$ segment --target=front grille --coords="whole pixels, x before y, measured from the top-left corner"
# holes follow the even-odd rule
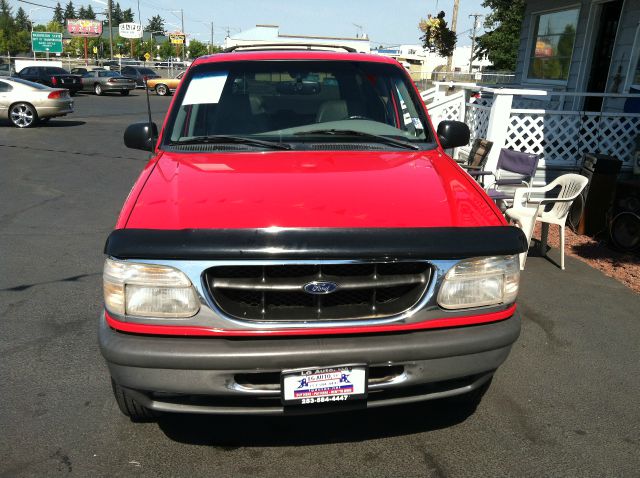
[[[323,264],[295,264],[220,266],[210,268],[205,274],[212,299],[223,312],[235,318],[251,321],[316,321],[378,319],[399,314],[413,307],[425,293],[431,276],[431,266],[425,262],[388,262],[384,263]],[[315,295],[304,291],[304,285],[314,281],[325,281],[337,284],[336,291],[323,295]]]

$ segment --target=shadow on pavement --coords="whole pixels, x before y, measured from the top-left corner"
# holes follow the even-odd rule
[[[317,415],[278,416],[224,415],[193,415],[167,414],[158,419],[158,425],[169,439],[186,444],[216,446],[231,450],[242,447],[263,447],[313,445],[329,443],[354,442],[387,437],[408,435],[450,427],[466,420],[475,411],[475,407],[436,401],[379,409]]]
[[[55,127],[53,128],[60,127],[65,127],[80,126],[86,124],[86,121],[74,120],[64,120],[52,119],[47,122],[39,124],[35,127],[48,127],[46,128]]]

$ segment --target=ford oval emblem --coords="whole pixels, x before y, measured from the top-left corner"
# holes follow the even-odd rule
[[[322,295],[329,294],[334,292],[338,289],[338,285],[334,282],[326,281],[315,281],[307,283],[303,286],[303,290],[307,293],[315,295]]]

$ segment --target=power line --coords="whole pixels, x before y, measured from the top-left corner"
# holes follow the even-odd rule
[[[55,7],[50,6],[25,0],[18,0],[18,2],[33,5],[44,8],[49,8],[47,9],[55,10]]]

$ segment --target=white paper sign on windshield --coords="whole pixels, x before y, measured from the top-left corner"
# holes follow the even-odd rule
[[[182,103],[183,105],[204,104],[218,103],[220,98],[228,76],[228,72],[219,72],[215,73],[204,73],[193,78],[189,83],[188,88]]]

